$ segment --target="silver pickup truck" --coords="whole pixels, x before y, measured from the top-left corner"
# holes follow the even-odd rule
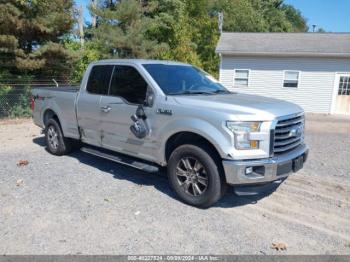
[[[90,64],[83,78],[80,89],[71,87],[36,88],[32,90],[33,100],[33,118],[35,123],[44,129],[46,142],[48,151],[55,155],[62,155],[76,149],[148,172],[156,172],[162,167],[166,167],[170,185],[182,201],[198,207],[209,207],[222,197],[228,185],[232,186],[238,195],[256,194],[273,189],[290,174],[302,168],[308,154],[308,149],[304,142],[304,113],[300,107],[291,103],[264,97],[241,94],[229,91],[211,76],[196,67],[178,62],[130,59],[132,60],[105,60]]]

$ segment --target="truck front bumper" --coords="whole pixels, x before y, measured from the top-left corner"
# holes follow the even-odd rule
[[[246,185],[265,184],[286,178],[291,172],[295,172],[302,168],[303,164],[306,160],[308,155],[308,147],[304,144],[287,153],[279,156],[264,159],[252,160],[223,160],[223,164],[226,180],[227,183],[231,185]]]

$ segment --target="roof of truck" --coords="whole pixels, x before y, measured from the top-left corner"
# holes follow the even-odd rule
[[[104,59],[106,60],[101,60],[93,62],[92,64],[97,64],[116,63],[123,63],[142,64],[160,64],[179,65],[188,65],[188,64],[180,62],[167,60],[160,60],[142,59]]]

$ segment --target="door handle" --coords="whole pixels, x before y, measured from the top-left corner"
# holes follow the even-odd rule
[[[103,106],[102,108],[101,106],[101,111],[103,111],[103,112],[107,113],[111,111],[111,107],[109,106]]]

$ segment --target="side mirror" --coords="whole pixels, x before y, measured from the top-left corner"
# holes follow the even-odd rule
[[[151,88],[148,86],[146,94],[146,97],[144,102],[144,106],[152,107],[154,102],[154,94]]]
[[[145,101],[145,106],[147,106],[152,107],[154,102],[154,95],[152,94],[148,95],[147,94]]]

